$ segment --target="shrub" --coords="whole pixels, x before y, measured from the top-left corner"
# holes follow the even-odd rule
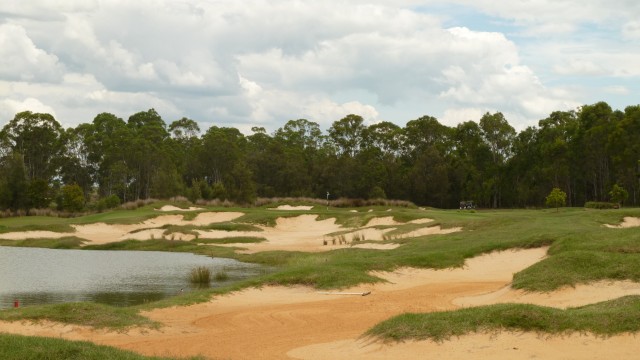
[[[586,202],[585,204],[585,208],[600,209],[615,209],[619,208],[619,204],[615,203],[607,202],[597,202],[593,201],[591,202]]]

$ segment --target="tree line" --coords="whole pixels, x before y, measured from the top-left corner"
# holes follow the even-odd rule
[[[48,113],[19,112],[0,130],[0,209],[22,209],[45,208],[56,204],[59,208],[80,209],[88,203],[102,202],[109,204],[149,198],[167,198],[180,195],[193,200],[226,199],[240,203],[250,203],[257,197],[325,197],[328,191],[332,198],[392,198],[440,208],[456,208],[461,200],[471,200],[481,207],[541,207],[552,188],[559,188],[567,194],[567,206],[582,206],[589,201],[608,201],[614,184],[629,191],[629,204],[639,205],[640,105],[626,107],[624,111],[614,110],[604,101],[570,111],[555,111],[536,125],[517,132],[500,112],[484,114],[478,122],[468,121],[453,127],[443,125],[435,117],[425,116],[407,122],[404,128],[387,121],[366,126],[362,117],[353,114],[336,121],[323,133],[318,123],[304,119],[291,120],[269,135],[262,127],[253,127],[251,135],[245,135],[235,128],[212,126],[203,133],[195,120],[183,118],[167,124],[154,109],[133,114],[126,121],[110,113],[99,113],[92,122],[65,129]]]

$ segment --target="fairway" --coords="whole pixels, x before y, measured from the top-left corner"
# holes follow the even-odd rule
[[[620,226],[640,217],[639,209],[597,210],[576,209],[475,211],[377,207],[352,209],[316,207],[211,208],[183,209],[152,205],[137,210],[119,211],[56,222],[58,238],[30,239],[18,235],[43,230],[49,224],[26,224],[10,219],[1,220],[3,244],[53,247],[71,234],[79,240],[70,247],[94,249],[186,251],[272,266],[274,271],[224,289],[196,291],[171,299],[118,311],[113,307],[72,304],[0,311],[0,331],[15,334],[84,340],[155,356],[204,356],[208,358],[322,359],[327,358],[404,358],[427,351],[458,358],[471,354],[476,358],[504,358],[523,357],[566,358],[552,349],[587,346],[594,359],[615,343],[609,354],[621,356],[640,349],[628,334],[640,330],[640,246],[637,242],[637,227]],[[131,230],[109,241],[97,240],[77,229],[94,226]],[[15,320],[38,319],[38,324]],[[360,294],[370,292],[367,296],[341,295],[345,293]],[[509,347],[501,346],[510,342],[519,344]],[[489,336],[496,336],[497,342],[489,341]]]

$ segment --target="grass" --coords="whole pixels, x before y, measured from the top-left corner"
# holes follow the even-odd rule
[[[198,238],[190,241],[202,244],[224,244],[247,243],[258,243],[266,241],[266,239],[261,237],[226,237],[228,238],[208,239]]]
[[[51,360],[68,359],[101,360],[107,359],[114,360],[153,360],[170,359],[162,357],[150,357],[144,356],[128,351],[121,350],[110,347],[97,345],[89,342],[74,341],[70,341],[52,338],[20,336],[20,335],[0,334],[0,358],[6,360]],[[193,357],[189,359],[202,359]]]
[[[217,271],[214,275],[214,280],[220,282],[227,281],[229,278],[229,276],[227,272],[223,270],[219,270],[221,271]]]
[[[394,317],[377,325],[368,331],[367,335],[391,341],[416,340],[430,340],[441,341],[471,333],[503,331],[522,331],[552,334],[582,333],[586,332],[606,336],[622,333],[640,331],[640,296],[628,296],[621,298],[596,304],[564,310],[525,304],[502,304],[463,309],[458,311],[421,314],[405,314]]]
[[[134,307],[116,307],[95,303],[83,302],[85,303],[68,303],[48,305],[23,307],[4,310],[0,311],[0,320],[7,321],[29,320],[36,321],[48,320],[68,324],[76,324],[98,328],[123,329],[134,326],[140,326],[150,328],[155,328],[158,324],[138,314],[138,310]]]
[[[199,266],[193,269],[192,269],[189,275],[189,279],[192,284],[201,285],[209,285],[211,278],[211,273],[210,269],[204,266]]]

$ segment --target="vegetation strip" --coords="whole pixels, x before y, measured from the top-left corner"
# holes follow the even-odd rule
[[[469,308],[454,311],[419,314],[405,314],[394,317],[377,325],[365,334],[392,341],[415,340],[429,340],[440,341],[472,333],[500,331],[504,330],[515,331],[542,332],[552,334],[560,334],[576,332],[588,332],[607,336],[627,332],[640,332],[640,296],[628,296],[614,300],[565,310],[524,304],[502,304]]]
[[[140,355],[132,352],[82,341],[71,341],[52,338],[38,337],[4,334],[0,334],[0,358],[6,360],[51,360],[68,359],[101,360],[107,359],[114,360],[169,360],[172,358],[160,357],[149,357]],[[202,358],[197,357],[187,358],[195,360]]]

